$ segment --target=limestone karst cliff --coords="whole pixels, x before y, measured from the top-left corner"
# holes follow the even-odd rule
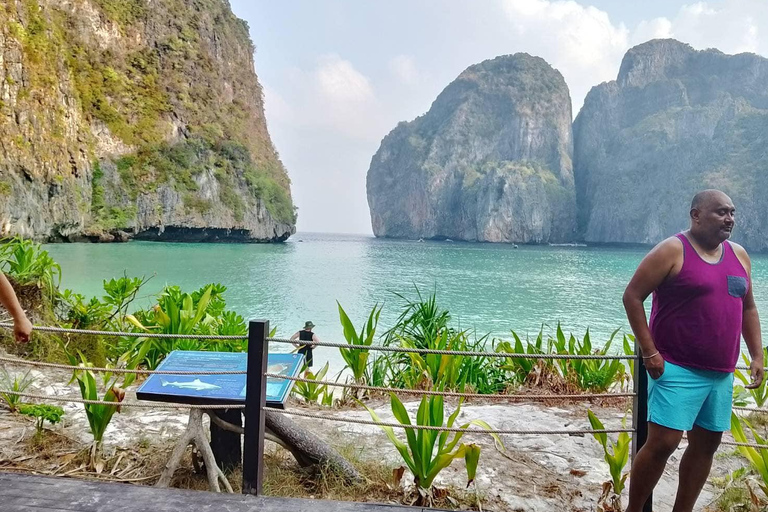
[[[110,239],[127,237],[166,240],[278,241],[295,232],[295,214],[290,194],[290,182],[267,133],[261,89],[253,65],[253,48],[246,24],[232,14],[227,0],[5,0],[0,7],[0,222],[3,234],[20,234],[42,240]]]
[[[488,60],[469,67],[438,96],[427,113],[411,122],[402,122],[385,137],[372,160],[367,177],[367,192],[374,234],[379,237],[444,239],[499,242],[547,242],[570,241],[574,237],[576,206],[572,167],[571,99],[563,77],[542,59],[520,53]]]
[[[730,194],[738,210],[734,240],[758,250],[768,249],[768,210],[764,193],[768,180],[768,87],[768,60],[753,54],[727,55],[715,49],[696,51],[686,44],[673,40],[654,40],[632,48],[625,55],[616,80],[598,85],[591,90],[574,124],[574,166],[580,214],[580,234],[587,242],[654,243],[688,227],[690,199],[696,191],[706,188],[719,188]]]

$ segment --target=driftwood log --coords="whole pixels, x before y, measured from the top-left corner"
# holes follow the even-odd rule
[[[275,412],[266,411],[265,423],[266,427],[265,439],[276,443],[291,452],[299,465],[304,468],[317,467],[328,467],[351,483],[360,482],[363,478],[352,464],[320,438],[300,426],[285,416]],[[202,415],[207,413],[212,424],[222,430],[243,435],[244,427],[225,421],[213,410],[191,409],[187,429],[177,444],[156,485],[160,487],[168,487],[177,468],[188,446],[193,443],[203,459],[211,491],[221,492],[219,482],[223,483],[226,490],[232,492],[231,485],[218,465],[202,423]]]

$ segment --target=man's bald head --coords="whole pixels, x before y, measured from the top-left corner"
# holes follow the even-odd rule
[[[691,221],[690,233],[701,243],[715,248],[722,242],[730,237],[735,221],[735,208],[730,198],[720,190],[711,189],[698,192],[692,200],[690,213]]]
[[[713,203],[732,203],[730,198],[722,191],[715,189],[708,189],[698,192],[693,198],[691,204],[691,211],[696,210],[700,211]]]

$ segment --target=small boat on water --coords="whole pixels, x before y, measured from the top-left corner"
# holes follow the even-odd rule
[[[582,243],[549,243],[549,246],[554,247],[587,247],[587,245]]]

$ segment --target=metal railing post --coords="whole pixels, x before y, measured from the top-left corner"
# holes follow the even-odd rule
[[[634,374],[634,388],[635,396],[633,402],[633,426],[635,430],[635,434],[633,438],[632,455],[632,460],[633,464],[636,455],[646,442],[648,434],[648,375],[642,358],[642,354],[636,342],[635,351],[637,358],[634,365],[635,369]],[[643,512],[652,512],[653,495],[651,493],[643,507]]]
[[[266,376],[268,353],[268,343],[266,339],[269,332],[269,320],[257,320],[249,322],[245,409],[244,414],[245,418],[243,456],[243,474],[242,493],[247,494],[261,495],[263,486],[263,465],[265,426],[265,415],[263,410],[266,404]]]

